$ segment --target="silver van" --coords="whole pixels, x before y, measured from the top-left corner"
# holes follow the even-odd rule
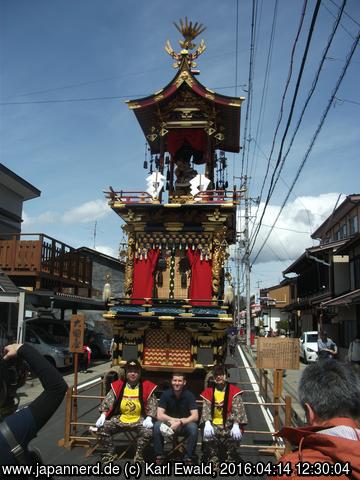
[[[58,368],[64,368],[73,364],[73,357],[69,350],[69,348],[64,346],[64,344],[55,339],[55,338],[43,329],[37,326],[26,325],[25,336],[25,342],[29,343],[54,365]]]
[[[57,340],[57,341],[65,346],[69,345],[70,323],[68,320],[60,320],[50,314],[46,315],[42,314],[39,316],[31,318],[26,321],[27,326],[34,328],[40,328],[44,330]],[[108,357],[110,353],[111,338],[93,324],[86,322],[86,325],[84,335],[84,343],[90,347],[92,351],[92,358]]]
[[[45,331],[59,343],[65,346],[69,346],[69,335],[70,325],[66,322],[62,320],[57,319],[52,313],[41,313],[41,314],[26,320],[26,325],[31,328],[35,329],[39,328]]]

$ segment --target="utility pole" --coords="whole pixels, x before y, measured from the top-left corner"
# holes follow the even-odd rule
[[[240,245],[238,235],[237,236],[237,241],[235,258],[236,264],[236,283],[237,287],[236,296],[237,300],[236,313],[236,326],[239,327],[240,325],[240,264],[241,258]]]
[[[93,247],[95,250],[96,246],[96,242],[97,226],[97,221],[95,221],[93,233]]]
[[[249,201],[247,185],[247,177],[245,174],[244,178],[245,202],[245,214],[244,237],[244,246],[245,250],[244,255],[245,277],[246,306],[246,343],[247,347],[250,347],[251,341],[251,320],[250,297],[250,252],[249,229]]]
[[[244,227],[242,230],[240,220],[238,226],[240,227],[237,233],[237,254],[235,257],[237,263],[236,267],[237,277],[237,314],[239,319],[240,311],[240,265],[241,257],[240,252],[242,248],[244,249],[243,262],[245,270],[245,285],[246,307],[246,343],[249,348],[250,346],[251,321],[250,298],[250,254],[249,221],[250,215],[249,208],[251,200],[248,195],[248,185],[247,187],[248,178],[246,175],[242,177],[233,177],[241,179],[242,186],[241,189],[245,192],[244,199],[245,206]]]

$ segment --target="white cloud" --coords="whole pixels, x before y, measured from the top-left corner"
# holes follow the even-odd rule
[[[87,202],[66,212],[62,216],[62,221],[65,223],[86,223],[101,219],[108,215],[111,211],[106,201],[99,199]]]
[[[95,249],[95,250],[104,254],[112,257],[117,258],[117,254],[116,250],[112,247],[105,245],[97,245]]]
[[[332,212],[339,198],[339,194],[335,193],[329,193],[316,196],[299,197],[285,206],[275,226],[264,247],[256,261],[256,264],[266,263],[278,260],[284,263],[290,263],[303,253],[305,249],[312,246],[314,242],[310,235]],[[266,210],[260,231],[253,249],[252,258],[254,259],[269,232],[272,225],[280,210],[280,206],[276,205],[269,205]],[[260,214],[264,206],[262,203],[259,209],[258,219],[260,219]],[[342,201],[341,197],[338,204]]]
[[[34,227],[38,227],[39,225],[43,225],[54,224],[54,223],[59,221],[61,217],[62,216],[58,213],[53,211],[48,211],[41,214],[37,216],[31,217],[27,215],[25,211],[24,211],[22,216],[23,218],[23,227],[27,228]]]
[[[106,201],[99,199],[88,201],[63,213],[52,211],[47,211],[36,216],[30,217],[24,210],[23,215],[23,226],[27,228],[36,228],[41,230],[45,230],[44,226],[56,223],[61,224],[67,224],[90,223],[105,217],[112,212]]]

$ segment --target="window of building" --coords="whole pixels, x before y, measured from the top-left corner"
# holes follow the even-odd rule
[[[351,235],[358,232],[358,217],[359,216],[355,215],[349,219],[349,234]]]
[[[340,226],[340,227],[336,232],[335,230],[334,236],[334,240],[337,241],[346,238],[347,234],[347,226],[345,222],[344,224]]]
[[[360,288],[360,257],[356,257],[354,260],[354,277],[355,289],[356,289]]]
[[[290,297],[291,300],[295,299],[295,285],[291,284],[290,287],[290,296],[291,298]]]

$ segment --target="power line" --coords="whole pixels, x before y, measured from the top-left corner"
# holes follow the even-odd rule
[[[264,208],[261,215],[260,222],[260,226],[258,226],[253,242],[253,246],[259,231],[261,227],[261,223],[272,194],[272,189],[276,173],[279,166],[281,160],[282,152],[287,134],[290,127],[291,122],[298,94],[303,73],[309,50],[314,30],[315,25],[320,7],[321,3],[321,0],[317,0],[313,14],[304,51],[296,83],[290,108],[290,110],[282,137],[275,167],[271,179],[267,197],[265,203]]]
[[[237,96],[238,73],[238,48],[239,28],[239,0],[236,0],[236,21],[235,42],[235,96]]]
[[[250,52],[249,64],[248,83],[248,99],[246,107],[245,123],[244,127],[243,142],[242,148],[241,171],[241,177],[243,177],[244,171],[245,152],[247,149],[246,145],[247,137],[247,132],[249,120],[250,112],[250,106],[252,94],[252,85],[253,71],[254,53],[255,31],[256,16],[257,4],[257,0],[252,0],[252,12],[251,29]]]
[[[299,167],[295,177],[278,214],[273,224],[274,227],[283,210],[285,206],[293,188],[296,183],[307,160],[322,128],[329,111],[338,91],[349,66],[352,58],[360,39],[360,30],[359,30],[355,40],[351,47],[350,51],[347,57],[345,65],[338,79],[334,89],[332,93],[328,103],[324,111],[319,124],[315,132],[307,150],[303,159]],[[266,243],[269,237],[272,232],[272,228],[269,232],[256,255],[253,261],[255,263]]]
[[[305,102],[293,133],[286,152],[284,156],[281,160],[278,172],[271,191],[270,196],[272,195],[284,165],[299,129],[309,102],[312,97],[318,82],[322,68],[326,59],[329,50],[331,46],[339,25],[347,0],[343,0],[342,6],[339,10],[338,17],[337,17],[333,26],[333,29],[330,35],[326,46],[323,52],[321,60],[318,67],[311,87],[309,91]]]
[[[131,72],[118,75],[110,77],[106,77],[101,79],[90,80],[56,87],[28,92],[20,94],[12,95],[4,98],[4,100],[9,100],[13,98],[23,97],[64,90],[74,88],[115,80],[127,77],[142,75],[155,71],[159,71],[159,67],[155,67],[150,69],[137,72]],[[207,63],[208,60],[212,60],[219,57],[223,58],[228,55],[233,55],[233,51],[223,52],[221,55],[213,55],[203,59],[203,63]],[[220,89],[234,88],[234,86],[227,86],[225,87],[217,87]],[[237,53],[246,51],[248,49],[242,49]],[[242,84],[237,86],[243,86]]]
[[[273,228],[286,231],[302,234],[310,235],[312,233],[308,231],[301,231],[293,229],[282,227],[277,227],[270,225],[269,225],[262,223],[262,226],[266,227]]]
[[[254,101],[253,88],[253,80],[255,76],[256,60],[257,53],[258,49],[258,45],[259,33],[262,15],[263,0],[261,0],[260,9],[260,13],[258,13],[258,4],[256,3],[255,19],[254,38],[253,42],[254,46],[252,66],[251,94],[249,101],[249,107],[250,111],[249,116],[249,130],[248,147],[245,152],[246,156],[246,162],[245,173],[249,179],[248,188],[250,191],[250,185],[249,166],[249,162],[251,147],[252,128],[253,108]]]
[[[8,99],[29,96],[58,91],[79,87],[115,80],[125,77],[134,76],[147,73],[158,70],[158,68],[154,68],[141,72],[134,72],[115,76],[111,77],[101,78],[103,79],[92,80],[76,83],[45,89],[41,90],[37,90],[30,92],[14,95],[6,98]]]
[[[80,102],[97,101],[102,101],[107,100],[136,98],[140,97],[145,97],[150,95],[153,93],[133,93],[134,94],[96,97],[71,98],[63,99],[34,100],[24,101],[16,101],[0,102],[0,106],[13,105],[35,104],[66,103]],[[217,90],[228,89],[233,89],[235,85],[228,86],[212,87]],[[236,87],[243,87],[245,84],[240,84]]]
[[[299,39],[303,24],[305,16],[307,5],[307,0],[304,0],[303,6],[298,27],[292,47],[288,72],[288,74],[284,89],[282,96],[280,110],[278,119],[273,138],[271,148],[265,173],[261,187],[260,191],[258,208],[255,216],[257,216],[264,189],[269,172],[270,167],[271,159],[275,146],[276,139],[278,132],[282,119],[283,112],[285,100],[292,75],[294,58],[297,45]]]
[[[359,27],[360,27],[360,23],[353,18],[352,16],[345,11],[344,10],[344,14],[350,19]],[[339,8],[339,7],[334,0],[327,0],[329,1],[335,6],[338,8]]]
[[[237,96],[238,76],[238,50],[239,28],[239,0],[236,0],[236,17],[235,38],[235,90],[234,95]],[[233,182],[234,184],[235,172],[235,154],[233,154]]]
[[[335,97],[335,100],[338,102],[342,103],[346,102],[344,103],[349,103],[357,105],[360,105],[360,102],[350,100],[346,99],[341,99],[337,97]]]
[[[311,232],[313,228],[309,214],[308,209],[301,199],[295,192],[292,192],[292,194],[295,198],[295,199],[299,201],[304,208],[305,212],[307,213],[309,228],[309,233]],[[267,157],[265,153],[258,144],[256,140],[254,139],[255,144],[258,149],[265,159],[267,159]],[[289,189],[290,188],[289,184],[285,181],[283,177],[280,175],[280,179],[285,186]],[[253,228],[251,231],[250,237],[252,238],[253,234]],[[254,218],[256,218],[258,210],[257,211]],[[273,166],[272,163],[271,166]],[[255,227],[255,222],[254,225]]]
[[[295,128],[292,135],[286,152],[284,156],[281,160],[276,177],[269,189],[269,198],[273,194],[274,190],[279,179],[287,157],[293,144],[295,138],[299,129],[308,105],[317,85],[323,65],[327,57],[327,54],[329,50],[337,30],[346,4],[346,0],[343,0],[342,6],[334,23],[332,31],[330,35],[326,46],[323,52],[321,60],[318,67],[313,81],[300,115]],[[254,236],[252,245],[254,246],[258,232],[261,227],[261,222],[263,215],[261,216],[260,223]],[[273,173],[272,180],[274,177],[275,169]]]
[[[272,57],[276,26],[278,7],[278,0],[275,0],[273,16],[270,37],[269,46],[267,56],[262,92],[258,119],[255,137],[255,142],[258,137],[259,139],[260,144],[261,134],[262,130],[268,92],[271,66]],[[253,156],[252,167],[251,172],[254,171],[254,176],[256,171],[256,162],[254,167],[255,147],[253,151]],[[250,181],[249,183],[249,190],[250,188]]]
[[[96,97],[92,97],[61,99],[54,99],[44,100],[30,101],[8,102],[0,102],[0,105],[6,106],[7,105],[14,105],[35,104],[40,104],[63,103],[83,102],[92,101],[100,101],[107,100],[122,99],[126,98],[127,99],[133,97],[139,97],[146,96],[146,94],[135,94],[133,95],[128,95],[110,96]]]
[[[337,58],[328,56],[327,59],[328,60],[333,61],[344,62],[347,61],[341,58]],[[360,63],[359,61],[353,60],[352,63]],[[352,38],[354,39],[353,36]]]
[[[354,37],[352,33],[341,23],[340,25],[343,30],[348,34],[348,36],[354,40]],[[323,5],[323,6],[328,13],[334,18],[336,18],[335,14],[324,4]],[[338,8],[338,5],[335,6]]]

